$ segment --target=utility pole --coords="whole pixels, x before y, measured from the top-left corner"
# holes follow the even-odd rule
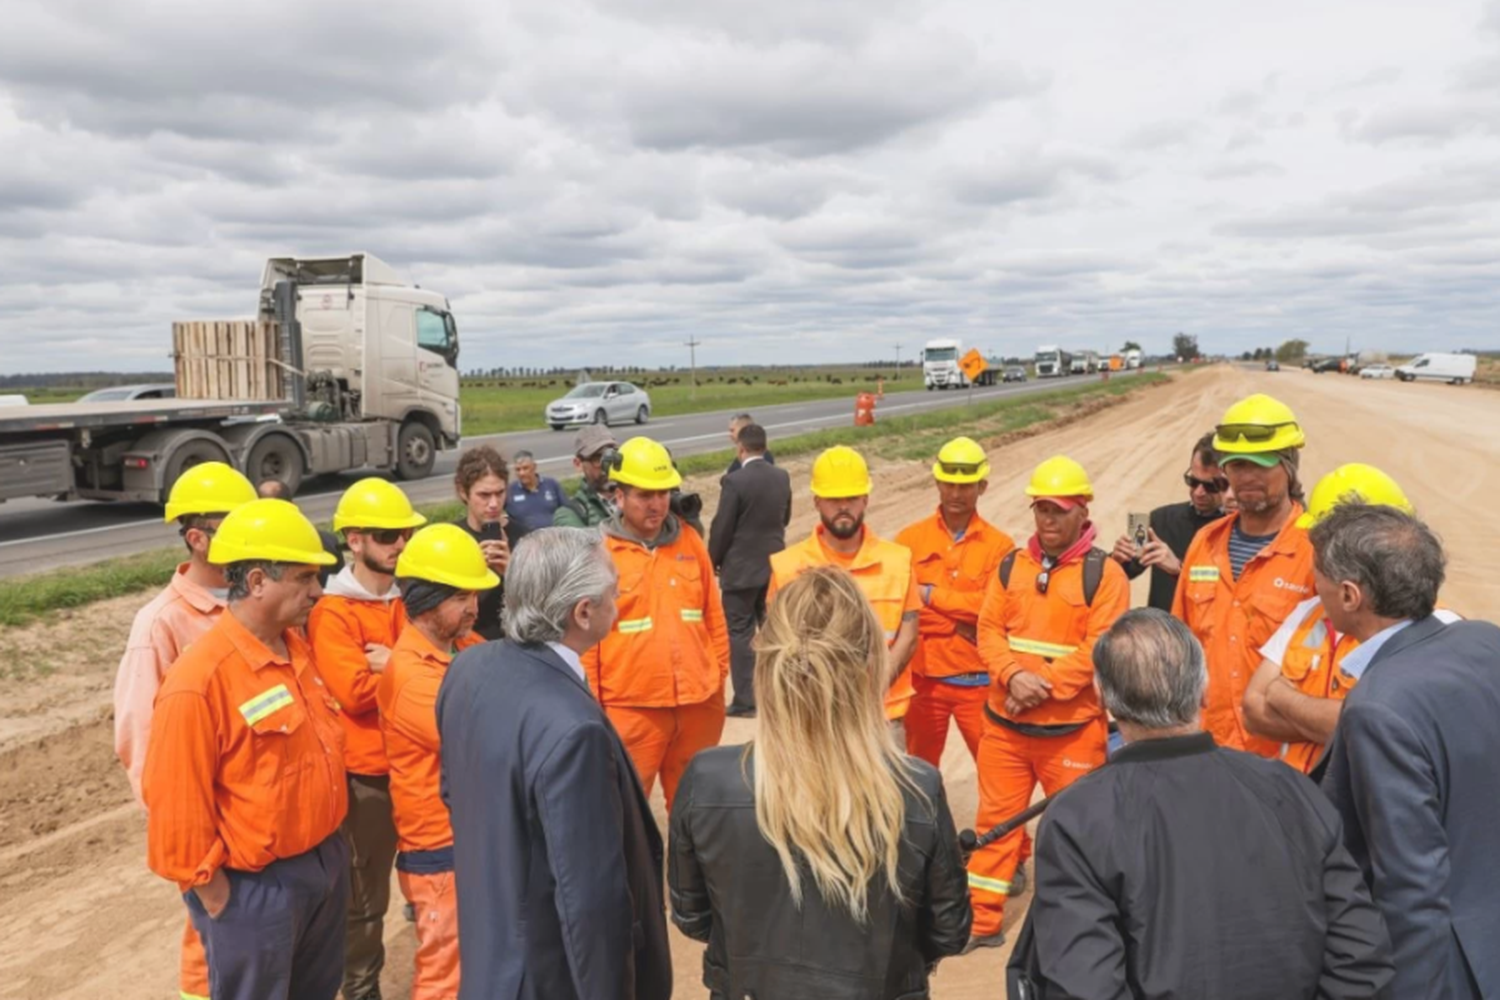
[[[896,372],[894,380],[899,380],[901,375],[900,363],[900,354],[902,345],[898,342],[895,346],[896,356]]]
[[[689,341],[685,342],[685,345],[690,347],[691,398],[696,398],[696,359],[695,355],[696,347],[700,346],[701,342],[690,336]]]

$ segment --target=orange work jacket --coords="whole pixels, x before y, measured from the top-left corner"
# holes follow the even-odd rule
[[[820,523],[808,539],[771,556],[771,576],[767,597],[768,604],[779,589],[809,568],[832,565],[845,569],[852,575],[873,608],[889,644],[895,640],[905,614],[920,611],[920,601],[912,568],[911,551],[903,545],[883,540],[865,525],[862,546],[851,560],[843,560],[825,545],[822,538],[826,530]],[[904,718],[914,692],[909,662],[888,689],[885,705],[887,717],[892,720]]]
[[[1343,657],[1359,646],[1359,641],[1347,635],[1341,636],[1334,631],[1320,602],[1313,608],[1292,635],[1282,662],[1281,674],[1301,693],[1314,698],[1344,700],[1357,680],[1344,673],[1340,667]],[[1293,742],[1285,745],[1283,755],[1284,762],[1304,773],[1310,773],[1323,752],[1324,744],[1310,742]]]
[[[188,562],[178,567],[167,587],[136,614],[114,685],[115,750],[126,771],[133,792],[138,800],[154,702],[168,669],[190,645],[208,631],[222,614],[225,600],[187,579]]]
[[[435,711],[439,690],[453,655],[434,646],[418,628],[407,623],[376,686],[379,718],[389,768],[391,797],[399,850],[405,852],[436,850],[453,844],[451,820],[440,792],[441,763],[440,740]],[[458,651],[485,640],[472,631],[454,644]]]
[[[1285,525],[1270,544],[1246,564],[1238,580],[1233,577],[1228,544],[1239,514],[1233,513],[1200,529],[1184,556],[1172,613],[1187,624],[1205,649],[1209,678],[1203,724],[1218,744],[1274,758],[1280,754],[1280,743],[1251,735],[1244,725],[1243,696],[1261,660],[1260,651],[1299,603],[1313,595],[1313,552],[1306,530],[1294,525],[1304,508],[1295,502]]]
[[[618,618],[608,637],[581,656],[588,684],[602,704],[636,707],[672,707],[698,704],[721,695],[729,664],[728,635],[719,591],[705,544],[695,531],[685,529],[679,520],[673,537],[653,548],[625,536],[610,522],[605,525],[605,543],[619,574]]]
[[[975,514],[961,539],[954,540],[940,511],[907,527],[897,535],[896,542],[911,550],[915,581],[918,588],[931,585],[930,595],[919,616],[919,643],[911,664],[913,674],[936,679],[986,672],[977,644],[977,623],[989,582],[996,576],[1000,562],[1015,546],[1013,538]]]
[[[987,708],[995,715],[1023,724],[1045,726],[1086,723],[1104,715],[1093,681],[1092,651],[1096,642],[1129,607],[1129,580],[1113,559],[1104,559],[1102,580],[1091,607],[1084,598],[1082,557],[1051,568],[1045,595],[1038,590],[1037,579],[1043,568],[1026,545],[1019,547],[1007,586],[1002,585],[997,572],[990,580],[979,617],[979,651],[992,680]],[[1010,680],[1022,670],[1038,675],[1052,685],[1050,697],[1037,706],[1014,715],[1006,711]]]
[[[346,733],[346,765],[350,774],[376,776],[389,773],[378,716],[377,695],[379,676],[370,670],[365,648],[368,643],[393,648],[407,622],[403,601],[397,598],[383,600],[339,595],[333,588],[353,571],[347,569],[330,583],[330,592],[319,599],[310,616],[307,629],[319,671],[342,707],[341,719]]]
[[[148,864],[154,872],[186,889],[207,883],[220,867],[257,872],[273,862],[305,853],[336,832],[347,811],[347,789],[337,703],[322,683],[305,640],[293,629],[282,634],[289,656],[284,660],[253,635],[229,612],[179,658],[167,675],[156,702],[143,778],[143,794],[148,813]]]

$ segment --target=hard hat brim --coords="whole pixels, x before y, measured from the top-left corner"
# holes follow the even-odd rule
[[[393,530],[421,527],[427,523],[427,517],[414,511],[411,515],[396,517],[367,517],[355,518],[335,516],[333,523],[334,530],[341,531],[348,529]]]
[[[260,561],[304,565],[331,566],[337,563],[337,558],[332,554],[320,549],[315,552],[277,546],[269,546],[252,555],[229,551],[218,545],[217,536],[210,546],[208,562],[214,565],[228,565],[236,562],[253,561]]]

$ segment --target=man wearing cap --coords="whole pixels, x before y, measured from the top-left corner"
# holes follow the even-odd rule
[[[705,542],[670,512],[671,491],[682,482],[665,447],[651,439],[636,436],[611,453],[607,474],[618,513],[603,524],[605,546],[619,574],[618,618],[606,639],[583,654],[582,662],[588,684],[604,708],[634,762],[647,796],[659,775],[669,811],[680,778],[693,754],[718,744],[725,721],[724,683],[729,667],[728,634],[720,596]]]
[[[1348,656],[1361,645],[1355,637],[1339,633],[1316,595],[1298,604],[1261,651],[1262,661],[1246,691],[1243,704],[1246,727],[1253,735],[1282,742],[1281,758],[1296,770],[1311,774],[1335,730],[1345,699],[1361,678],[1365,664]],[[1376,467],[1352,462],[1324,476],[1312,489],[1307,511],[1298,520],[1298,526],[1308,530],[1344,504],[1386,505],[1415,516],[1415,510],[1397,483]],[[1460,620],[1451,610],[1435,609],[1432,616],[1445,624]]]
[[[226,514],[255,498],[255,490],[245,477],[225,463],[204,462],[184,472],[172,486],[165,512],[167,522],[176,522],[189,559],[178,566],[168,586],[136,614],[114,686],[115,748],[138,802],[141,798],[141,779],[150,732],[153,706],[165,676],[180,654],[212,627],[224,610],[226,585],[222,567],[208,561],[210,543]],[[179,970],[179,991],[184,1000],[205,1000],[209,995],[208,971],[202,944],[190,919],[184,929]]]
[[[772,556],[768,605],[778,590],[808,568],[833,564],[851,573],[869,601],[889,643],[892,679],[886,700],[886,716],[898,730],[903,727],[913,690],[909,665],[917,644],[921,603],[912,566],[912,552],[903,545],[879,538],[864,522],[872,484],[866,461],[858,452],[845,446],[836,446],[821,453],[812,468],[811,489],[821,522],[809,538]]]
[[[944,444],[932,469],[940,501],[936,512],[899,532],[896,542],[910,549],[922,606],[918,620],[919,640],[911,665],[914,693],[905,721],[907,752],[939,767],[952,718],[972,755],[976,757],[983,728],[983,711],[990,679],[976,645],[978,618],[989,581],[995,576],[1002,559],[1015,547],[1013,539],[977,514],[977,502],[987,489],[990,467],[984,448],[965,436]]]
[[[348,890],[348,848],[338,833],[348,805],[337,702],[324,687],[300,628],[319,596],[318,569],[330,561],[312,524],[285,500],[259,499],[242,504],[224,518],[210,546],[209,562],[224,568],[228,588],[226,613],[180,656],[167,675],[156,702],[142,780],[147,819],[148,864],[155,873],[177,883],[205,948],[214,1000],[262,1000],[268,996],[331,1000],[338,994],[343,964],[345,907]]]
[[[612,516],[613,511],[606,496],[609,477],[602,464],[606,453],[617,448],[618,444],[611,432],[605,426],[589,425],[580,430],[574,440],[575,455],[573,461],[582,478],[582,483],[572,496],[555,510],[552,525],[564,527],[590,527],[602,524]]]
[[[406,613],[394,580],[397,560],[415,528],[425,523],[400,488],[373,476],[353,484],[341,497],[333,519],[334,529],[342,533],[350,554],[349,566],[331,580],[327,591],[310,616],[307,629],[319,670],[342,709],[350,803],[344,830],[350,849],[351,865],[346,964],[342,992],[347,1000],[379,997],[379,977],[384,963],[383,920],[389,904],[391,872],[398,844],[392,814],[389,770],[378,717],[377,692],[379,677],[406,623]]]
[[[1290,407],[1259,393],[1233,404],[1217,427],[1213,444],[1221,467],[1238,501],[1239,509],[1199,531],[1185,555],[1171,612],[1190,627],[1205,649],[1209,674],[1203,725],[1219,745],[1275,758],[1282,750],[1279,742],[1253,735],[1245,725],[1243,703],[1246,690],[1261,661],[1261,651],[1299,603],[1313,596],[1313,551],[1305,529],[1296,524],[1303,511],[1297,465],[1306,438]]]
[[[978,620],[978,650],[991,678],[977,762],[980,798],[977,829],[986,830],[1024,810],[1031,802],[1037,783],[1051,796],[1105,762],[1108,723],[1094,684],[1092,653],[1095,643],[1129,607],[1129,584],[1122,567],[1094,544],[1098,536],[1087,511],[1094,491],[1085,469],[1061,454],[1038,465],[1026,490],[1037,530],[1025,545],[1005,557],[989,582]],[[970,948],[1003,945],[1003,911],[1020,859],[1023,837],[1019,830],[973,854],[969,864],[969,882],[974,918]]]
[[[435,708],[440,688],[455,652],[484,640],[472,631],[477,620],[479,593],[497,587],[500,579],[490,568],[478,543],[460,525],[438,524],[418,530],[397,560],[396,575],[408,618],[377,686],[380,722],[389,769],[393,812],[398,838],[397,871],[402,893],[414,909],[417,943],[411,1000],[457,1000],[460,978],[456,889],[454,884],[453,831],[447,808],[441,797],[441,751]]]

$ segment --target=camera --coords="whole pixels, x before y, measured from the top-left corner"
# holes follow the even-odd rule
[[[701,495],[697,493],[684,493],[675,489],[670,496],[670,510],[675,515],[690,522],[698,520],[703,510],[703,501]]]

